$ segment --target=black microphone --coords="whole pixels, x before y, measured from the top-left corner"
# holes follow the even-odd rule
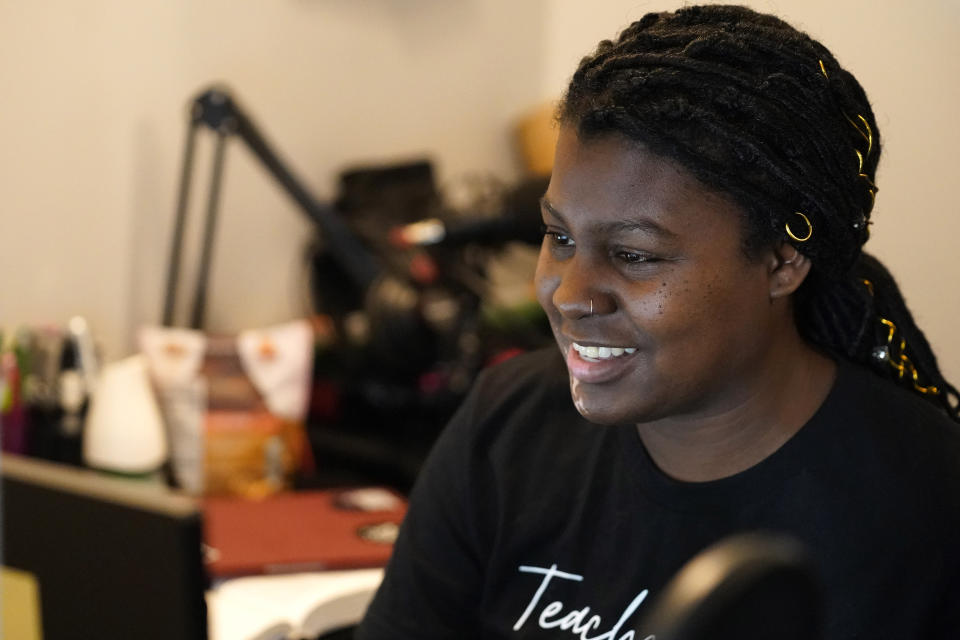
[[[506,196],[502,213],[494,217],[463,217],[451,220],[432,218],[394,228],[389,237],[396,246],[426,246],[440,244],[451,246],[471,243],[496,245],[511,241],[539,244],[542,238],[542,226],[540,210],[540,199],[544,194],[549,178],[539,177],[525,180]]]

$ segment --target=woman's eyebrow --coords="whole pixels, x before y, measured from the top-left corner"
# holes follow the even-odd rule
[[[676,239],[677,235],[649,218],[640,217],[611,222],[600,223],[596,226],[598,230],[609,233],[637,232],[646,233],[667,239]],[[540,199],[540,203],[543,208],[562,223],[566,222],[563,216],[549,201],[545,196]]]
[[[598,224],[598,228],[608,233],[635,232],[647,233],[666,239],[676,239],[678,235],[662,226],[650,219],[642,217],[638,218]]]
[[[546,210],[554,217],[558,219],[562,222],[566,222],[565,221],[562,215],[549,201],[546,196],[542,196],[539,201],[541,208]]]

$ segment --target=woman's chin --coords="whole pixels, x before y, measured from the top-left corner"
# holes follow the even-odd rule
[[[609,425],[622,424],[630,421],[626,414],[612,409],[609,405],[601,403],[592,403],[582,397],[574,399],[574,406],[583,418],[593,423],[600,425]]]

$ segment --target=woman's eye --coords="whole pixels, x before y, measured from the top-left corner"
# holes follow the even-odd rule
[[[552,244],[565,247],[574,245],[573,239],[563,232],[549,229],[544,231],[545,236],[551,239]]]
[[[617,251],[617,257],[624,262],[631,264],[652,262],[657,260],[654,257],[644,253],[631,251]]]

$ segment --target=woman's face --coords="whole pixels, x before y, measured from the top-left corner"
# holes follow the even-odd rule
[[[574,402],[582,415],[598,423],[644,423],[667,417],[708,416],[743,401],[757,386],[751,383],[782,319],[782,305],[773,305],[770,292],[771,264],[767,255],[750,260],[742,249],[742,212],[735,204],[709,190],[678,165],[616,135],[582,141],[570,127],[561,128],[553,173],[541,210],[546,228],[536,274],[537,293],[567,364]]]

